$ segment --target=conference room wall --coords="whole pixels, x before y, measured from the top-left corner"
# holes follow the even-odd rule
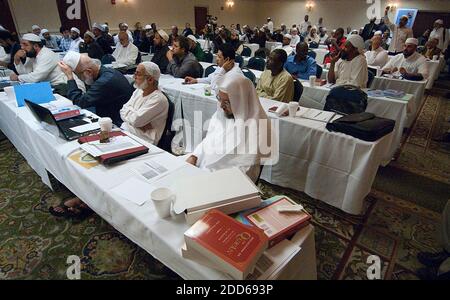
[[[310,20],[313,24],[317,24],[319,18],[323,16],[325,26],[329,29],[334,29],[340,27],[347,28],[348,26],[357,29],[368,23],[367,12],[369,5],[366,0],[318,0],[314,1],[296,0],[259,0],[258,19],[258,23],[262,24],[266,22],[267,17],[271,17],[274,21],[277,28],[282,22],[289,26],[303,22],[305,14],[310,15]],[[409,0],[389,1],[383,0],[380,5],[382,14],[384,14],[384,9],[390,1],[397,3],[399,8],[416,8],[420,10],[435,11],[450,11],[450,1],[446,0]],[[307,12],[306,7],[306,2],[314,2],[315,5],[311,12]]]
[[[58,11],[56,1],[52,0],[9,0],[11,12],[16,24],[16,28],[20,34],[23,34],[31,31],[31,27],[35,24],[38,24],[44,28],[48,29],[51,32],[59,32],[60,24],[60,20]]]

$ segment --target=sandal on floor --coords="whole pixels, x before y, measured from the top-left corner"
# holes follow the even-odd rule
[[[94,210],[93,212],[89,207],[86,207],[78,206],[73,208],[78,211],[76,211],[76,212],[68,210],[67,213],[70,218],[75,219],[79,221],[81,221],[89,217],[94,214]]]
[[[71,208],[63,204],[55,207],[50,207],[49,209],[49,213],[54,216],[60,218],[69,218],[71,214],[72,213],[68,210]],[[63,212],[60,212],[56,211],[56,208],[59,208],[63,210]]]

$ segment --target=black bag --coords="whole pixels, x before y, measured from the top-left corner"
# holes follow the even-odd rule
[[[379,118],[374,115],[370,113],[361,113],[346,116],[337,120],[332,123],[327,124],[326,128],[330,131],[343,133],[365,141],[374,142],[389,134],[393,132],[395,127],[396,122],[389,119]]]
[[[325,106],[324,111],[330,111],[335,112],[342,115],[347,115],[361,113],[365,112],[368,104],[368,97],[366,93],[359,88],[355,86],[349,85],[342,85],[344,86],[339,86],[332,89],[327,97]]]

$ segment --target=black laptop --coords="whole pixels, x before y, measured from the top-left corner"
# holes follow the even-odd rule
[[[25,103],[32,113],[37,120],[44,123],[47,130],[69,141],[77,140],[81,137],[91,134],[92,132],[85,133],[81,134],[71,130],[71,128],[88,124],[89,123],[85,121],[80,117],[79,117],[58,121],[57,122],[50,110],[40,105],[34,103],[28,100],[25,100]]]

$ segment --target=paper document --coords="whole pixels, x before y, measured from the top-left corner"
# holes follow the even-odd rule
[[[82,134],[84,133],[93,131],[101,129],[100,128],[100,126],[98,122],[96,123],[92,123],[80,126],[75,127],[69,129],[77,133]]]
[[[151,193],[155,189],[151,185],[137,178],[133,177],[124,182],[118,186],[112,189],[112,192],[128,200],[129,201],[141,206],[147,202],[150,198]]]
[[[81,145],[82,149],[90,154],[95,157],[99,157],[105,155],[119,152],[136,148],[142,147],[142,145],[128,136],[118,136],[120,137],[115,137],[111,139],[110,143],[103,144],[98,141],[88,143]]]
[[[149,183],[153,183],[175,171],[184,166],[184,162],[177,160],[169,159],[165,156],[161,156],[156,159],[152,159],[147,161],[134,170],[135,173],[143,179],[144,179]]]
[[[336,114],[333,112],[328,112],[315,109],[307,109],[301,108],[300,112],[297,113],[297,117],[323,122],[327,123],[334,118]]]

